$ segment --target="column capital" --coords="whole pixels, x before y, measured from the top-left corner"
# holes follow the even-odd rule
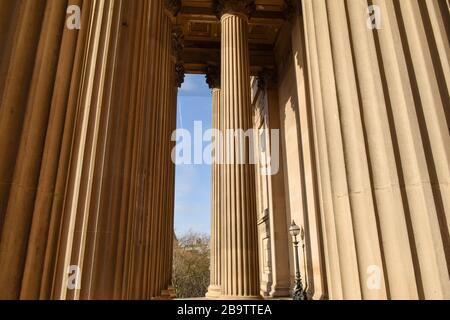
[[[277,85],[278,81],[276,70],[272,69],[267,69],[265,68],[258,73],[257,78],[258,84],[258,88],[262,90],[265,90],[269,88],[273,88]]]
[[[175,84],[179,89],[184,82],[185,76],[185,71],[184,64],[181,62],[177,62],[175,65]]]
[[[220,67],[218,66],[213,65],[209,65],[207,71],[206,77],[206,81],[209,86],[210,89],[220,89],[220,80],[221,82],[220,75]]]
[[[182,29],[180,25],[174,25],[172,29],[172,58],[175,65],[175,76],[174,74],[175,82],[175,86],[179,89],[184,81],[185,75],[185,71],[184,64],[182,59],[182,55],[184,48],[184,37]]]
[[[247,16],[249,19],[256,10],[255,0],[214,0],[213,7],[214,5],[214,10],[216,14],[219,19],[225,14],[229,13],[230,14],[239,14]]]
[[[181,10],[182,6],[181,0],[164,0],[164,4],[166,13],[170,16],[168,17],[174,18],[178,15]]]
[[[296,15],[297,16],[301,16],[302,14],[302,4],[301,0],[284,0],[283,11],[283,15],[286,21],[291,22],[292,22]]]

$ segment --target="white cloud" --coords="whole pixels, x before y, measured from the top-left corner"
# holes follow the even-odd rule
[[[189,77],[186,77],[184,82],[181,87],[180,92],[180,93],[187,94],[191,94],[198,90],[197,84],[196,84],[194,79],[195,78],[187,76]]]

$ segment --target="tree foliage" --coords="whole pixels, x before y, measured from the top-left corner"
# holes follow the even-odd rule
[[[173,282],[174,287],[178,298],[191,298],[204,297],[207,291],[210,279],[210,240],[209,236],[190,231],[174,242]]]

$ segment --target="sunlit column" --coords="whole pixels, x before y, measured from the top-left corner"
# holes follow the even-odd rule
[[[259,283],[257,239],[257,222],[255,192],[255,166],[249,163],[248,147],[244,149],[247,154],[245,164],[239,164],[239,158],[237,152],[231,152],[225,154],[226,164],[221,166],[221,173],[224,180],[223,199],[220,210],[222,228],[221,240],[222,298],[255,298],[259,296]],[[221,19],[222,33],[221,70],[221,105],[224,111],[224,130],[234,130],[239,129],[245,131],[253,127],[250,91],[250,81],[248,35],[248,18],[255,8],[255,1],[215,1],[217,12]],[[229,147],[230,140],[225,143]],[[232,139],[236,141],[240,139]]]

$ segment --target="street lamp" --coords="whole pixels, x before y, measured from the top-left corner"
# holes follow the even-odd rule
[[[289,230],[293,240],[295,256],[295,270],[296,274],[295,281],[295,286],[293,296],[293,300],[307,300],[307,294],[303,287],[300,269],[299,256],[298,250],[299,244],[297,237],[302,233],[302,238],[304,234],[300,227],[295,224],[294,220],[291,225]]]

